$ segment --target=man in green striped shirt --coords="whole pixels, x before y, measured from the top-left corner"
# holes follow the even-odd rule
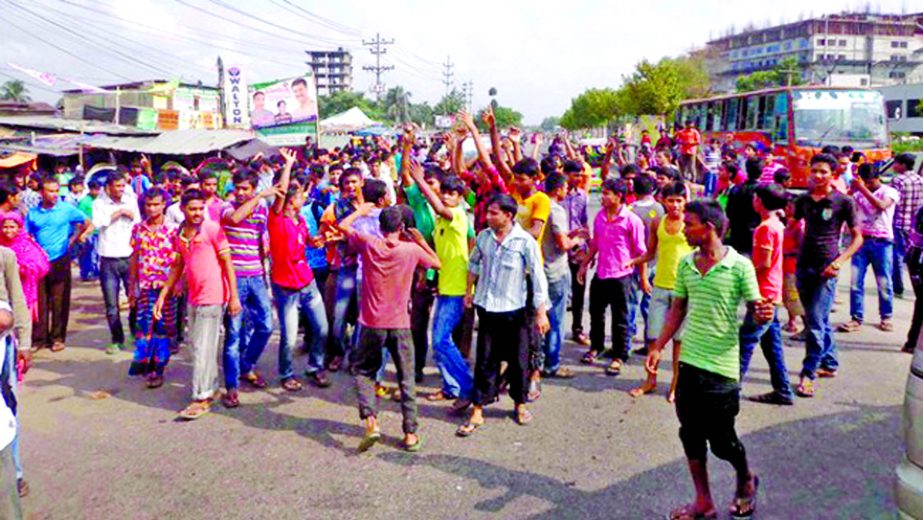
[[[744,447],[735,432],[735,418],[739,410],[739,330],[738,309],[742,301],[746,301],[758,322],[772,319],[774,303],[761,297],[752,262],[721,241],[727,226],[727,218],[716,201],[699,199],[686,205],[684,232],[687,242],[698,250],[680,261],[674,293],[674,300],[659,338],[651,345],[645,368],[651,373],[656,373],[662,350],[685,320],[685,325],[676,393],[676,410],[680,425],[680,435],[696,491],[696,501],[674,511],[669,518],[718,518],[710,493],[707,469],[707,451],[709,444],[714,455],[731,463],[737,473],[737,490],[730,509],[733,518],[749,518],[755,512],[758,478],[750,471]]]

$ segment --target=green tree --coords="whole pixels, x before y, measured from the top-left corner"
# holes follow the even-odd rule
[[[402,124],[409,122],[411,119],[410,113],[411,109],[410,97],[413,95],[400,86],[396,86],[389,89],[386,93],[382,103],[382,107],[389,120]]]
[[[463,93],[454,88],[450,92],[441,99],[433,108],[434,114],[443,115],[454,114],[465,107],[465,97]]]
[[[427,101],[419,104],[411,104],[409,108],[409,117],[412,122],[422,126],[431,126],[434,124],[435,114],[433,109]]]
[[[589,89],[573,99],[567,113],[563,118],[562,125],[571,129],[596,127],[604,125],[624,112],[623,108],[624,100],[621,92],[608,88],[602,89]]]
[[[782,59],[772,70],[761,71],[757,71],[745,76],[738,77],[736,81],[736,90],[739,92],[746,92],[763,89],[789,85],[800,85],[804,83],[797,59],[793,57]]]
[[[363,93],[359,92],[343,90],[324,96],[318,96],[318,108],[321,119],[344,112],[354,107],[358,107],[371,118],[381,121],[385,119],[385,113],[375,102],[365,98]]]
[[[543,131],[547,132],[551,132],[555,130],[560,124],[561,117],[550,116],[543,119],[539,127]]]
[[[0,99],[10,101],[22,103],[27,103],[31,101],[31,99],[23,82],[19,80],[8,80],[0,88]]]
[[[680,76],[680,70],[671,59],[666,58],[655,64],[644,60],[637,64],[635,72],[627,78],[623,86],[626,112],[633,115],[671,115],[686,96],[686,86]]]

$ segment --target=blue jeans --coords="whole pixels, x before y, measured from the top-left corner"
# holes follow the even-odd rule
[[[778,317],[778,307],[774,312],[772,320],[766,323],[757,323],[751,312],[747,313],[739,332],[740,349],[741,381],[746,374],[756,345],[759,343],[769,366],[772,387],[777,394],[783,397],[791,399],[793,395],[789,382],[783,351],[781,327]]]
[[[567,302],[571,287],[571,279],[569,270],[564,277],[548,282],[549,306],[548,316],[550,326],[549,331],[544,338],[543,347],[544,358],[543,371],[547,373],[555,373],[560,367],[560,354],[564,333],[564,325]]]
[[[452,337],[453,331],[463,317],[464,305],[462,296],[447,296],[439,295],[436,299],[436,304],[433,325],[433,353],[435,361],[442,377],[442,390],[444,394],[463,399],[470,399],[473,383],[473,377],[466,361],[462,356]]]
[[[272,283],[275,304],[280,320],[280,337],[278,369],[280,378],[284,380],[293,377],[293,358],[299,323],[299,313],[307,320],[306,339],[305,343],[308,351],[308,358],[305,373],[309,375],[324,369],[324,349],[328,333],[328,326],[325,308],[315,280],[309,285],[299,290],[287,289]]]
[[[268,291],[263,276],[249,276],[245,277],[237,277],[237,286],[242,312],[235,316],[225,315],[225,340],[223,360],[226,389],[238,388],[240,376],[251,372],[258,361],[270,338],[273,326],[271,305]],[[245,319],[248,326],[244,327]]]
[[[81,280],[85,281],[98,278],[100,273],[99,272],[98,237],[98,233],[93,233],[80,248],[79,259],[80,276]]]
[[[119,301],[120,289],[128,290],[129,280],[129,258],[100,258],[100,279],[105,307],[106,316],[112,344],[125,344],[125,336],[120,318]]]
[[[347,314],[351,306],[356,304],[358,300],[357,266],[345,266],[340,268],[338,272],[335,296],[333,307],[334,316],[332,333],[335,352],[345,356],[351,349],[352,342],[346,337],[347,325]]]
[[[815,378],[818,366],[832,371],[838,369],[837,352],[829,320],[832,306],[835,296],[836,278],[822,278],[818,272],[811,270],[798,270],[796,274],[796,281],[800,297],[805,310],[806,334],[806,351],[801,376],[811,379]]]
[[[904,291],[904,286],[902,272],[907,244],[906,232],[895,228],[894,231],[894,243],[892,255],[892,278],[894,294],[903,295]]]
[[[892,258],[893,246],[891,242],[882,239],[866,238],[858,252],[852,258],[852,278],[850,296],[850,310],[851,318],[859,323],[863,322],[864,286],[864,281],[868,266],[871,264],[876,279],[878,291],[879,313],[882,320],[891,318],[893,314]]]
[[[3,339],[5,351],[4,363],[0,375],[8,381],[14,396],[19,399],[19,386],[17,374],[17,352],[13,342],[9,336]],[[17,419],[16,424],[16,433],[13,439],[11,446],[13,464],[15,469],[16,478],[19,479],[23,477],[23,470],[21,460],[20,440],[21,436],[21,421]],[[19,409],[17,409],[17,418]]]
[[[642,291],[639,272],[635,272],[632,276],[632,286],[630,290],[628,332],[628,338],[626,347],[630,352],[633,339],[638,330],[637,317],[639,309],[644,323],[646,332],[648,319],[648,311],[651,299],[650,296]],[[655,268],[648,266],[649,281],[652,285],[655,274]]]

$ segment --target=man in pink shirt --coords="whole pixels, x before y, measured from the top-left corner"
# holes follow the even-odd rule
[[[586,364],[593,364],[598,356],[605,350],[605,314],[607,306],[611,311],[611,335],[612,347],[609,355],[613,358],[606,370],[607,375],[618,375],[628,356],[628,324],[629,300],[634,269],[630,264],[633,259],[646,253],[646,239],[644,223],[639,216],[630,210],[624,202],[627,191],[626,183],[619,179],[608,179],[602,183],[601,201],[602,209],[596,216],[588,253],[578,273],[578,280],[584,281],[591,263],[598,256],[596,273],[590,285],[590,348],[581,361]],[[643,263],[640,267],[640,279],[647,279],[647,266]]]
[[[223,230],[218,222],[205,220],[205,196],[201,190],[192,189],[185,192],[180,200],[186,220],[175,237],[173,265],[169,276],[161,291],[153,310],[154,321],[160,321],[165,300],[184,273],[186,274],[189,328],[193,357],[193,402],[178,414],[184,419],[194,420],[209,412],[214,398],[219,388],[218,369],[219,336],[225,305],[230,316],[236,316],[241,310],[229,243]]]
[[[393,206],[382,210],[379,220],[382,238],[356,230],[352,225],[359,217],[368,215],[375,206],[371,203],[364,203],[338,225],[361,255],[364,270],[359,301],[360,334],[358,343],[351,355],[350,370],[355,379],[361,419],[365,421],[366,434],[359,446],[359,452],[366,451],[382,439],[377,418],[376,375],[383,363],[383,347],[388,349],[395,363],[400,387],[404,437],[403,448],[414,453],[421,448],[421,441],[417,433],[417,406],[415,398],[415,353],[410,326],[410,306],[411,287],[417,267],[438,269],[442,266],[438,257],[418,230],[405,228],[402,212],[399,207]]]
[[[753,203],[754,209],[761,217],[761,222],[754,232],[752,257],[761,296],[775,305],[772,320],[762,323],[756,320],[753,312],[748,311],[739,333],[741,369],[741,381],[745,376],[755,347],[759,343],[770,368],[770,376],[773,392],[750,397],[750,401],[780,405],[793,405],[794,397],[789,382],[783,353],[781,327],[778,317],[778,309],[782,302],[783,288],[783,245],[785,227],[780,220],[788,201],[788,195],[779,184],[759,185],[754,192]]]

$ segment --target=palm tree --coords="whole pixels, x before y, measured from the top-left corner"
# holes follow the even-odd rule
[[[403,124],[410,121],[410,103],[409,99],[413,95],[409,92],[405,91],[403,87],[399,86],[395,86],[388,90],[383,100],[383,106],[388,117],[398,123]]]
[[[28,103],[32,99],[28,96],[26,88],[23,82],[19,80],[11,80],[4,83],[0,88],[0,99],[10,101],[21,103]]]

